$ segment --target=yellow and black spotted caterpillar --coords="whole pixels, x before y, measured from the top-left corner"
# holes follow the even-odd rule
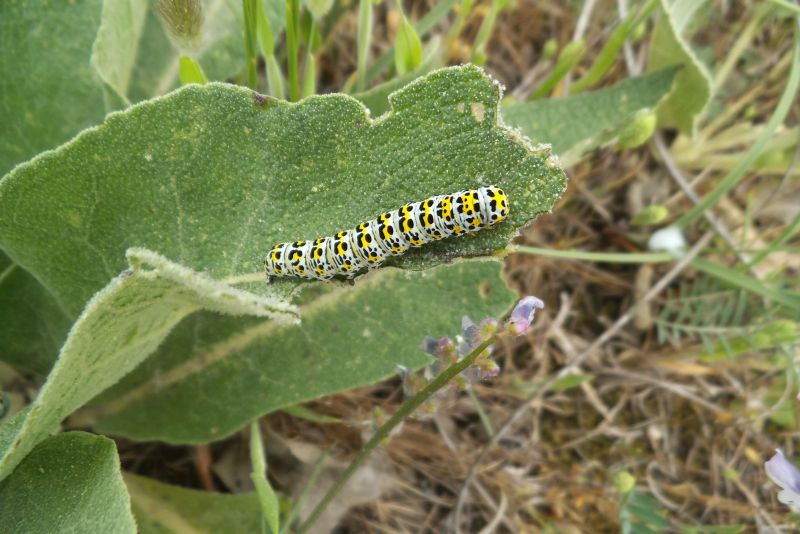
[[[265,265],[268,280],[274,277],[294,276],[306,279],[328,280],[337,275],[342,275],[351,278],[365,267],[372,268],[380,266],[389,255],[402,255],[409,247],[418,247],[428,242],[487,228],[503,220],[509,212],[509,203],[504,191],[494,186],[488,186],[447,195],[434,196],[422,201],[409,203],[396,210],[383,213],[373,220],[362,222],[355,229],[340,231],[335,236],[319,238],[313,241],[302,241],[276,244],[266,256]]]

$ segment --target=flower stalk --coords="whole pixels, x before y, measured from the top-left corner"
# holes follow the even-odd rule
[[[309,516],[298,528],[298,533],[302,534],[307,531],[319,517],[330,502],[339,492],[355,472],[364,462],[371,453],[391,432],[398,425],[451,380],[465,370],[486,350],[495,342],[498,336],[494,334],[479,345],[467,356],[446,369],[432,380],[428,385],[412,398],[405,402],[389,420],[378,429],[356,457],[339,477],[336,482],[328,491]]]

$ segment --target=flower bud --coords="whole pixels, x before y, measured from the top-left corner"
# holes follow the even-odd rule
[[[534,319],[536,309],[544,309],[544,303],[536,297],[532,296],[526,296],[517,304],[506,323],[506,329],[509,334],[513,336],[518,336],[524,334],[530,327]]]
[[[201,0],[159,0],[157,6],[168,33],[176,47],[185,53],[195,53],[199,51],[202,39],[203,13]]]

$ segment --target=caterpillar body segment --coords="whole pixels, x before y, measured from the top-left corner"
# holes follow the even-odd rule
[[[506,218],[509,212],[509,200],[503,190],[493,185],[446,195],[434,196],[421,201],[408,203],[397,209],[382,213],[374,219],[360,223],[355,229],[341,231],[330,237],[324,237],[311,241],[299,241],[274,245],[264,259],[267,278],[291,276],[307,279],[328,280],[338,275],[351,278],[365,268],[373,269],[380,266],[388,256],[401,255],[411,247],[419,247],[429,242],[480,230],[493,226]]]

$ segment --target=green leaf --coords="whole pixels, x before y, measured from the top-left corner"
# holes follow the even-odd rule
[[[270,20],[266,15],[264,8],[263,2],[259,1],[256,5],[257,38],[261,52],[265,56],[274,56],[275,50],[275,42]]]
[[[10,419],[0,422],[0,452],[8,449],[18,433],[30,411],[31,407],[30,405],[24,407],[18,412],[13,415]],[[49,433],[51,434],[56,432],[58,428],[54,426]]]
[[[656,113],[649,109],[644,109],[635,113],[626,124],[622,125],[618,134],[617,147],[620,149],[628,149],[637,147],[648,141],[652,136],[655,130],[657,123]]]
[[[635,215],[631,220],[630,224],[633,226],[643,226],[660,224],[662,222],[669,216],[669,210],[665,205],[654,204],[644,208]]]
[[[129,372],[157,347],[173,326],[188,314],[203,308],[231,314],[247,314],[291,320],[292,307],[226,286],[203,277],[144,249],[129,249],[128,254],[131,269],[124,272],[93,297],[73,327],[54,368],[24,422],[11,440],[2,440],[8,446],[0,451],[0,479],[6,476],[38,442],[45,438],[62,419]]]
[[[692,262],[692,266],[699,270],[704,272],[733,287],[739,288],[767,298],[776,303],[780,303],[796,313],[800,310],[800,295],[795,291],[786,291],[766,281],[760,280],[740,271],[703,258],[695,258]]]
[[[669,523],[663,516],[658,513],[659,503],[652,498],[644,494],[634,491],[631,495],[626,507],[633,517],[644,523],[649,527],[660,530],[669,528]],[[645,525],[640,526],[645,527]]]
[[[462,315],[467,314],[476,319],[501,316],[517,299],[500,278],[502,263],[494,260],[458,262],[423,272],[405,273],[396,269],[381,269],[357,281],[354,287],[341,287],[325,292],[301,306],[302,326],[278,328],[269,322],[222,317],[211,314],[196,314],[175,330],[155,355],[105,394],[86,414],[100,418],[95,427],[99,430],[140,440],[156,439],[172,443],[200,443],[227,437],[256,417],[326,395],[396,376],[398,364],[414,370],[430,363],[430,358],[418,347],[426,335],[451,336],[460,330]]]
[[[800,338],[800,324],[789,319],[773,318],[761,324],[756,323],[741,329],[741,333],[732,334],[728,337],[721,336],[717,342],[710,343],[706,353],[700,355],[703,361],[712,362],[735,357],[741,354],[757,350],[770,349],[790,345]],[[742,273],[741,277],[748,277]]]
[[[10,261],[4,254],[0,253],[0,359],[11,364],[45,376],[51,367],[66,336],[71,322],[50,294],[28,273]]]
[[[245,287],[264,295],[304,286],[329,288],[331,284],[310,284],[288,279],[265,287],[262,281],[264,251],[274,242],[328,235],[411,200],[490,183],[504,187],[511,200],[511,213],[504,223],[475,236],[435,243],[401,257],[394,265],[422,269],[458,256],[483,256],[501,247],[537,214],[548,211],[565,188],[565,176],[546,149],[536,149],[497,123],[498,87],[474,66],[438,70],[390,97],[394,111],[373,122],[360,102],[342,95],[317,96],[296,104],[275,101],[234,86],[219,84],[189,85],[167,96],[109,116],[104,125],[87,131],[68,144],[15,169],[0,182],[0,247],[45,286],[73,320],[100,289],[74,326],[57,365],[8,456],[2,459],[0,474],[6,473],[58,421],[132,369],[157,347],[170,328],[188,314],[202,308],[237,313],[264,314],[280,305],[273,299],[238,292],[195,273],[237,281],[256,280]],[[217,406],[219,425],[191,419],[191,429],[175,428],[176,436],[228,434],[261,413],[390,375],[389,364],[377,360],[367,373],[342,378],[341,370],[307,389],[303,383],[281,385],[282,397],[270,398],[228,414]],[[212,374],[223,369],[210,366],[215,388],[201,392],[230,393],[238,400],[254,392],[229,388],[237,383]],[[332,336],[344,343],[330,324],[309,347],[330,349]],[[509,296],[498,282],[489,280],[497,299],[490,309],[496,312]],[[383,293],[387,304],[407,290],[400,272],[394,294]],[[458,316],[458,300],[451,296],[457,284],[450,281],[448,310]],[[305,348],[294,352],[281,351],[281,356],[302,364]],[[408,352],[390,363],[423,362]],[[397,330],[397,314],[393,314],[384,327]],[[179,264],[143,249],[124,252],[134,246],[155,250]],[[354,365],[359,362],[324,361],[327,366]],[[456,323],[447,322],[450,332],[457,331]],[[326,320],[342,322],[333,312]],[[406,302],[418,310],[420,300]],[[261,381],[265,375],[245,372]],[[369,352],[353,355],[367,360]]]
[[[317,423],[328,424],[340,424],[344,421],[339,418],[323,414],[321,414],[302,405],[294,405],[282,409],[282,411],[291,416],[297,418]]]
[[[179,76],[181,84],[185,85],[191,83],[203,84],[208,82],[208,81],[199,64],[190,57],[181,54],[180,59],[180,74]]]
[[[196,532],[205,532],[218,534],[261,533],[262,520],[260,514],[258,501],[255,493],[241,494],[226,494],[188,489],[163,483],[155,480],[125,472],[124,480],[130,494],[134,514],[140,534],[158,534]]]
[[[84,0],[72,2],[53,2],[46,0],[10,0],[0,2],[0,86],[0,121],[4,132],[0,140],[0,175],[5,174],[15,164],[26,160],[38,153],[64,142],[84,128],[101,121],[106,112],[103,87],[98,81],[89,60],[101,15],[101,0]]]
[[[593,379],[594,375],[589,374],[571,373],[555,381],[550,387],[550,391],[563,391],[577,387],[584,383]]]
[[[634,490],[636,482],[635,477],[627,471],[620,471],[615,474],[613,482],[617,490],[618,491],[623,494],[627,494]]]
[[[13,1],[0,2],[0,44],[4,52],[0,58],[0,94],[5,95],[0,104],[0,122],[11,135],[4,135],[0,144],[0,175],[44,150],[63,143],[83,129],[101,122],[107,111],[125,107],[128,103],[160,95],[177,86],[179,73],[179,53],[169,42],[155,8],[155,3],[144,0],[79,0],[55,3],[45,0]],[[207,4],[204,48],[198,59],[210,79],[224,80],[242,71],[243,43],[240,34],[241,4],[240,0],[212,0]],[[276,8],[269,8],[268,15],[273,14]]]
[[[261,0],[272,31],[274,36],[278,36],[285,29],[287,12],[287,3],[285,2],[269,0]]]
[[[627,79],[609,88],[562,98],[505,105],[502,111],[507,123],[517,127],[535,142],[546,142],[552,144],[555,153],[560,154],[562,161],[574,161],[582,154],[599,146],[603,140],[601,134],[616,126],[623,124],[640,109],[654,107],[670,89],[677,69],[671,68],[643,76]]]
[[[275,492],[267,480],[266,471],[267,467],[261,435],[261,431],[258,422],[252,422],[250,429],[251,438],[250,443],[250,451],[252,468],[251,479],[256,490],[259,500],[261,512],[267,523],[272,534],[278,534],[280,530],[279,515],[280,510],[278,498]]]
[[[38,445],[11,476],[0,483],[0,531],[17,533],[76,532],[136,533],[136,526],[130,507],[130,501],[120,473],[119,460],[114,442],[107,438],[81,432],[70,432],[51,437]]]
[[[658,125],[664,127],[677,127],[683,134],[693,137],[696,129],[697,120],[704,113],[712,95],[712,80],[705,67],[682,36],[683,32],[693,13],[706,2],[696,0],[659,0],[660,8],[660,16],[653,32],[652,40],[649,50],[648,71],[656,71],[671,66],[679,65],[683,67],[676,77],[674,90],[658,106]]]
[[[137,48],[144,29],[148,6],[147,0],[104,0],[101,21],[92,50],[91,63],[100,77],[123,101],[127,101],[128,90],[131,76],[137,57]]]
[[[402,75],[417,68],[422,63],[422,45],[419,37],[413,27],[403,14],[396,36],[394,53],[395,61],[395,67],[398,75]]]
[[[326,15],[330,11],[333,4],[333,0],[305,0],[304,4],[308,9],[314,18],[320,19]]]

